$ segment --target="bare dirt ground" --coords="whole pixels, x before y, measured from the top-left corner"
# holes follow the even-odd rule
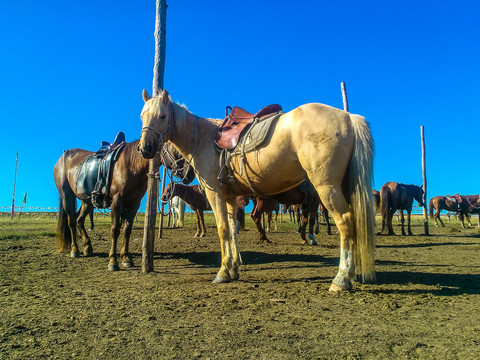
[[[24,222],[1,219],[0,227],[0,359],[232,359],[480,359],[480,233],[479,229],[463,229],[453,218],[444,229],[430,227],[431,236],[377,236],[377,285],[355,284],[355,291],[336,294],[329,293],[328,289],[338,267],[338,235],[328,236],[322,233],[317,237],[320,247],[302,245],[292,223],[283,223],[279,231],[269,233],[273,244],[260,244],[250,221],[246,231],[241,233],[239,242],[244,262],[240,280],[229,284],[211,284],[220,263],[218,236],[211,220],[207,238],[195,239],[193,220],[181,229],[165,229],[163,239],[156,240],[155,273],[141,274],[141,248],[143,224],[139,222],[132,235],[131,250],[135,257],[135,267],[114,272],[107,272],[110,224],[105,220],[98,221],[92,233],[94,256],[72,259],[65,254],[54,254],[55,220],[45,221],[35,229],[27,228]],[[423,224],[416,219],[413,229],[414,234],[423,234]]]

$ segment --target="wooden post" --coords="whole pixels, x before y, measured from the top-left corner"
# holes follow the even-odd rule
[[[160,164],[160,160],[159,156],[155,156],[149,163],[148,192],[145,219],[144,232],[142,248],[142,272],[144,273],[153,271],[154,267],[153,264],[156,216],[156,207],[158,196],[159,184],[159,180],[158,176]],[[166,47],[166,8],[167,10],[166,0],[156,0],[155,41],[154,75],[153,80],[153,96],[159,96],[164,86],[164,75]]]
[[[424,223],[425,235],[429,235],[428,219],[427,204],[427,189],[426,166],[426,152],[425,143],[424,130],[424,126],[421,126],[420,131],[421,129],[421,135],[422,157],[422,166],[423,184],[423,188],[424,192],[423,199],[424,204],[423,209],[423,219]]]
[[[347,95],[345,82],[341,82],[341,87],[343,102],[344,107],[344,111],[349,112],[348,101]]]

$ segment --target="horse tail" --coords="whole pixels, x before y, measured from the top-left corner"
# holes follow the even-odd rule
[[[71,250],[72,234],[69,223],[68,214],[74,214],[71,216],[76,217],[76,197],[66,178],[65,171],[65,159],[66,153],[65,151],[54,167],[54,175],[55,181],[59,194],[58,216],[56,234],[56,242],[57,252],[68,252]],[[76,236],[76,228],[74,225],[74,236]]]
[[[375,271],[375,248],[376,244],[375,233],[375,222],[374,203],[372,187],[373,177],[373,157],[374,147],[373,140],[369,126],[364,117],[351,114],[350,117],[355,137],[355,142],[353,152],[349,166],[349,178],[348,191],[353,212],[355,228],[355,262],[357,275],[361,275],[363,282],[373,282],[376,280]]]
[[[429,202],[429,214],[432,219],[433,217],[433,210],[434,206],[433,202],[433,198],[431,198]]]

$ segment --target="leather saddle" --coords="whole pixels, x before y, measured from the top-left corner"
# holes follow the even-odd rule
[[[260,120],[270,115],[278,113],[282,111],[282,107],[276,103],[263,108],[255,114],[250,113],[239,107],[232,108],[228,107],[226,109],[226,116],[222,123],[218,128],[215,138],[215,142],[220,149],[225,149],[230,150],[235,148],[245,131],[256,119]],[[227,112],[231,109],[230,113]]]
[[[82,164],[77,168],[77,179],[76,184],[77,194],[82,194],[82,197],[90,197],[93,205],[97,208],[108,208],[111,204],[111,200],[109,192],[113,174],[113,167],[125,145],[125,134],[119,131],[113,143],[102,141],[100,149],[95,153],[86,158]]]

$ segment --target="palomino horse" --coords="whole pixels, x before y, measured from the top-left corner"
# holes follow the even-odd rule
[[[113,167],[112,174],[112,180],[109,192],[111,200],[111,217],[112,221],[111,234],[112,243],[109,255],[109,262],[108,269],[115,271],[119,269],[116,254],[117,240],[120,234],[120,227],[125,221],[124,234],[124,242],[120,254],[123,266],[130,267],[133,263],[128,247],[134,219],[147,188],[149,161],[142,157],[137,151],[138,141],[130,143],[126,143]],[[75,258],[79,256],[79,252],[76,239],[76,225],[83,239],[83,252],[86,257],[93,253],[91,241],[85,229],[84,224],[86,216],[93,211],[93,206],[90,193],[78,189],[78,169],[84,161],[95,153],[90,151],[74,148],[64,152],[54,167],[54,179],[60,196],[59,213],[56,238],[58,252],[70,251],[71,257]],[[162,157],[162,162],[168,167],[175,166],[174,174],[187,182],[193,181],[195,174],[191,167],[184,173],[184,164],[185,160],[173,147],[163,150],[168,152],[169,156],[157,154]],[[76,215],[76,198],[81,199],[81,208]],[[173,164],[169,161],[173,159]]]
[[[480,195],[459,195],[458,193],[453,196],[457,201],[459,211],[461,209],[462,209],[469,224],[469,227],[473,227],[472,226],[470,218],[470,214],[474,213],[475,214],[480,214]],[[465,228],[463,221],[461,218],[462,222],[462,226]],[[479,218],[479,227],[480,225],[480,216]],[[459,216],[460,219],[460,213]]]
[[[445,210],[457,213],[462,224],[462,227],[465,228],[464,222],[465,210],[460,207],[455,197],[447,195],[448,196],[437,196],[430,199],[429,204],[429,212],[430,216],[434,219],[435,226],[438,227],[438,220],[443,228],[445,226],[441,218],[440,219],[440,214],[441,210]],[[467,216],[468,219],[468,213]]]
[[[380,191],[382,214],[382,229],[379,233],[383,233],[386,225],[388,229],[388,235],[395,235],[393,229],[392,220],[394,213],[400,209],[402,229],[402,235],[406,235],[404,227],[404,219],[403,210],[407,210],[407,219],[408,235],[413,235],[410,223],[413,200],[416,200],[420,206],[424,206],[423,199],[424,190],[420,187],[415,185],[407,185],[395,182],[387,182],[382,187]]]
[[[197,116],[189,112],[186,108],[172,102],[166,89],[159,96],[152,99],[145,89],[142,96],[145,102],[141,115],[143,125],[139,148],[145,158],[154,157],[158,144],[169,140],[194,167],[198,180],[202,186],[215,214],[221,247],[221,267],[214,280],[215,284],[238,280],[242,261],[237,245],[237,235],[235,229],[236,195],[267,196],[281,193],[296,187],[308,178],[334,219],[340,234],[340,263],[339,270],[330,287],[331,292],[353,288],[352,282],[358,274],[364,282],[375,281],[375,242],[372,192],[373,142],[368,124],[362,116],[356,115],[325,105],[316,103],[306,104],[280,116],[274,126],[274,132],[267,135],[264,144],[243,156],[232,155],[230,166],[232,176],[228,184],[217,180],[221,170],[219,161],[220,155],[214,145],[214,139],[221,121]]]

